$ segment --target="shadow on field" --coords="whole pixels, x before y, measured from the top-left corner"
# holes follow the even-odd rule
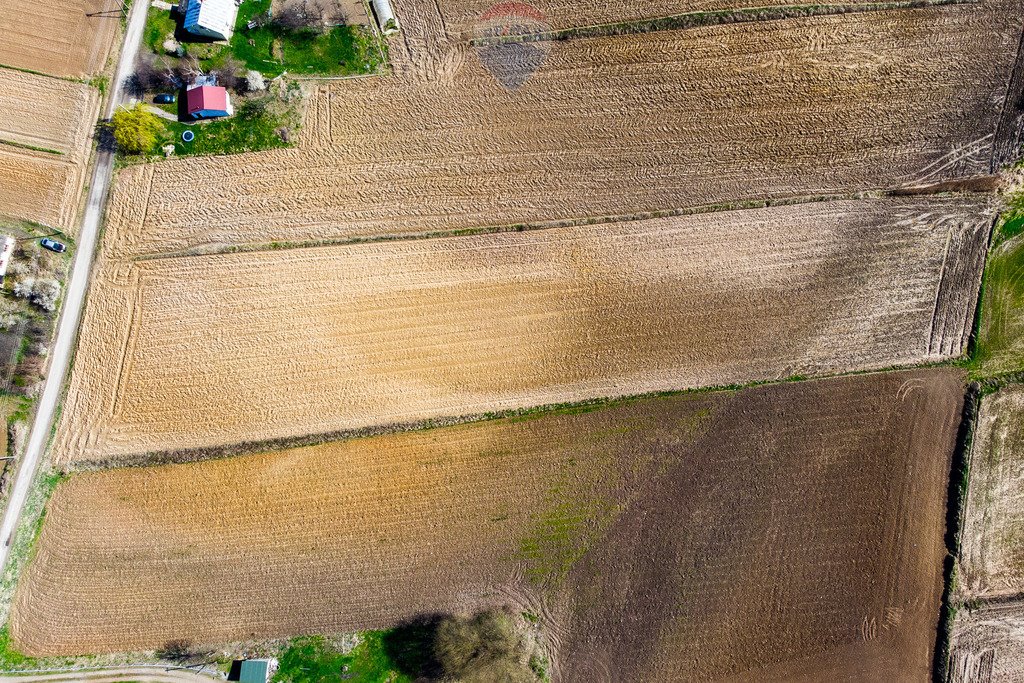
[[[400,672],[415,679],[435,679],[441,676],[442,668],[434,653],[434,644],[438,626],[446,616],[442,614],[423,614],[402,622],[385,634],[382,641],[384,651]]]

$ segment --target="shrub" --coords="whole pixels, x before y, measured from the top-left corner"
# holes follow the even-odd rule
[[[26,278],[17,282],[14,287],[15,296],[28,299],[33,304],[47,311],[54,312],[60,293],[60,285],[58,281],[48,278],[37,279],[33,278]]]
[[[524,638],[510,614],[501,610],[487,610],[469,618],[457,616],[446,617],[438,624],[434,642],[434,654],[441,668],[443,679],[470,682],[500,681],[512,683],[537,681],[537,676],[527,665],[528,657]]]
[[[118,149],[130,154],[140,154],[152,150],[157,141],[158,137],[164,130],[164,126],[154,114],[148,111],[140,104],[136,104],[132,109],[121,108],[117,110],[112,119],[112,130]]]

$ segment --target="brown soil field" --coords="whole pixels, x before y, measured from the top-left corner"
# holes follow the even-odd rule
[[[972,449],[969,490],[962,534],[959,578],[958,585],[965,598],[1001,598],[1024,593],[1024,387],[1014,386],[984,397]]]
[[[362,79],[321,86],[310,103],[300,148],[224,157],[179,159],[120,172],[106,242],[114,254],[147,254],[239,243],[338,239],[562,220],[573,221],[775,196],[818,195],[933,182],[990,173],[996,134],[1024,20],[1022,0],[991,0],[987,3],[764,22],[553,43],[538,70],[519,89],[504,88],[470,48],[445,55],[443,68],[429,79]]]
[[[1018,683],[1024,680],[1024,602],[1018,601],[988,603],[973,609],[961,609],[957,616],[952,644],[952,653],[950,683]]]
[[[0,64],[50,74],[55,76],[84,77],[102,71],[120,22],[120,15],[115,11],[119,5],[103,0],[62,0],[58,2],[43,2],[39,0],[8,0],[0,17]]]
[[[84,155],[98,115],[99,95],[97,90],[85,84],[20,72],[8,69],[0,69],[0,79],[3,95],[0,99],[0,140],[52,150],[78,158]]]
[[[0,215],[31,220],[67,231],[73,230],[80,192],[84,182],[84,161],[75,162],[67,157],[17,148],[0,144]]]
[[[913,363],[959,355],[969,335],[991,215],[984,199],[904,198],[830,202],[510,233],[126,262],[103,260],[97,269],[55,454],[64,463],[291,437],[601,397]]]
[[[381,627],[411,615],[509,602],[542,618],[559,681],[704,680],[732,675],[753,680],[924,680],[931,665],[940,598],[946,485],[963,396],[963,375],[946,369],[867,375],[620,403],[598,410],[577,409],[208,462],[77,474],[59,486],[50,503],[35,557],[18,588],[11,621],[12,644],[30,654],[62,654],[153,648],[174,637],[202,643]]]
[[[545,27],[552,30],[627,22],[699,12],[750,7],[770,7],[799,4],[788,0],[772,0],[752,2],[748,0],[655,0],[651,2],[633,0],[611,3],[606,0],[532,0],[528,2],[502,2],[494,0],[396,0],[394,6],[404,29],[416,38],[431,27],[440,26],[448,40],[464,40],[482,36],[489,25],[505,16],[504,24],[513,29],[518,26],[526,27],[525,31],[508,31],[512,35],[537,32]],[[872,0],[854,0],[850,2],[835,2],[830,4],[855,5]]]
[[[0,211],[0,215],[35,221],[71,232],[85,173],[92,132],[98,116],[99,92],[85,84],[0,68]],[[14,145],[26,145],[50,151],[37,151]]]

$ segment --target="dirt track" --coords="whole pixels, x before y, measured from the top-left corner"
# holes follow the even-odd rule
[[[12,619],[14,644],[35,655],[145,648],[177,636],[212,642],[383,626],[407,615],[509,601],[542,616],[561,681],[695,680],[734,674],[765,681],[846,675],[922,680],[929,669],[940,593],[945,486],[962,396],[961,375],[946,371],[919,371],[787,384],[743,391],[640,401],[602,409],[469,425],[191,465],[124,469],[76,476],[58,488],[51,502],[36,556],[19,589]]]
[[[969,332],[990,216],[985,200],[917,198],[819,203],[612,224],[466,237],[101,264],[94,285],[54,455],[63,465],[157,451],[218,446],[591,398],[921,362],[960,354]]]
[[[323,87],[311,103],[300,148],[229,157],[183,159],[122,171],[114,194],[107,244],[113,255],[135,255],[237,243],[332,239],[622,215],[742,199],[855,191],[989,173],[994,135],[1017,47],[1024,8],[1022,0],[991,0],[981,4],[768,22],[554,43],[540,68],[518,90],[505,89],[470,50],[451,54],[434,80],[364,79]]]

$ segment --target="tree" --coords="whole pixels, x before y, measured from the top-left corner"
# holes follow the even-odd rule
[[[51,278],[30,278],[21,279],[16,283],[13,290],[15,296],[28,299],[31,303],[49,312],[54,311],[60,294],[60,283]]]
[[[116,111],[112,119],[112,125],[113,133],[118,149],[130,154],[139,154],[151,151],[157,142],[158,135],[164,131],[164,126],[156,116],[144,108],[141,102],[130,109],[121,108]]]
[[[503,610],[492,609],[479,613],[472,617],[451,616],[443,619],[437,626],[434,642],[434,655],[441,668],[443,679],[477,683],[496,681],[515,683],[536,681],[537,677],[527,664],[528,656],[525,638],[511,615]]]

